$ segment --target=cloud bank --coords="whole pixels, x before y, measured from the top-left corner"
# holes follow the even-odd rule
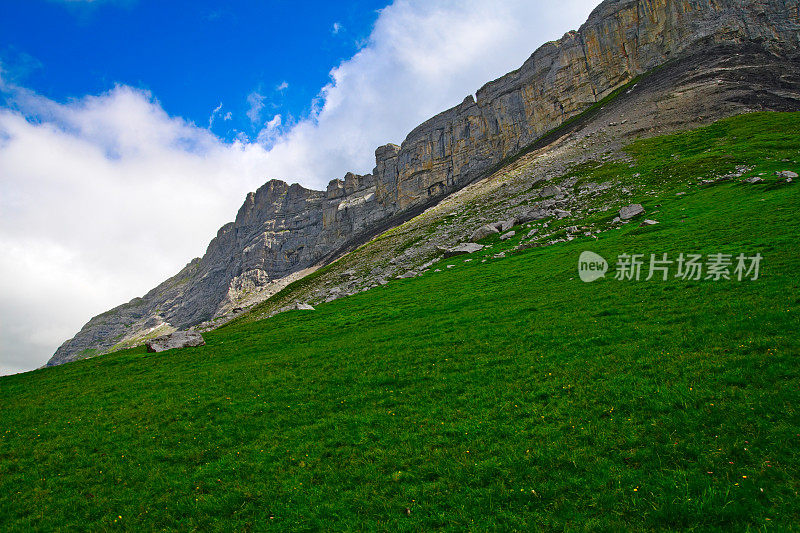
[[[152,93],[121,85],[105,93],[57,103],[3,79],[0,68],[0,91],[7,101],[0,109],[0,246],[5,252],[0,258],[0,373],[11,373],[41,366],[61,342],[72,336],[90,317],[142,294],[201,254],[219,226],[233,218],[246,193],[273,177],[319,189],[348,171],[369,172],[374,164],[374,148],[388,142],[399,143],[414,126],[458,102],[485,83],[519,66],[539,45],[579,26],[597,2],[593,0],[565,0],[557,5],[519,0],[494,1],[398,0],[381,11],[369,39],[356,55],[332,69],[330,83],[322,88],[309,116],[292,124],[275,114],[255,139],[224,143],[204,127],[167,114]],[[255,91],[250,102],[254,118],[261,118],[265,99]],[[209,120],[224,116],[219,106]]]

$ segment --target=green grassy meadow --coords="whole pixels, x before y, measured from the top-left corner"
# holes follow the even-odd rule
[[[730,119],[700,130],[635,143],[627,150],[637,164],[604,163],[577,168],[586,181],[614,177],[653,186],[659,194],[638,198],[658,225],[640,228],[638,222],[589,238],[516,252],[498,260],[499,242],[489,251],[442,261],[439,271],[319,306],[314,312],[291,311],[257,322],[240,321],[206,334],[206,347],[150,354],[139,348],[0,379],[0,531],[40,530],[367,531],[699,530],[774,531],[798,529],[800,522],[800,216],[800,183],[778,183],[775,170],[800,170],[800,114],[756,114]],[[763,255],[759,280],[615,281],[612,263],[623,253],[677,255],[681,253]],[[612,264],[612,272],[590,285],[578,280],[577,259],[584,249],[598,253]],[[765,183],[752,185],[733,180],[703,187],[698,180],[731,171],[737,164],[753,167],[746,176],[764,173]]]

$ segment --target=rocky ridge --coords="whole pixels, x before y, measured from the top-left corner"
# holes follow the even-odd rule
[[[689,121],[698,122],[752,109],[788,109],[797,103],[797,62],[784,59],[796,57],[800,32],[800,2],[769,0],[606,0],[592,14],[584,26],[537,50],[520,69],[488,84],[462,103],[415,128],[399,146],[390,144],[376,149],[376,167],[370,175],[347,174],[342,180],[333,180],[323,192],[272,180],[247,197],[234,222],[222,227],[202,258],[193,260],[180,272],[145,295],[92,319],[76,336],[63,344],[47,365],[53,365],[137,344],[149,338],[237,314],[232,311],[268,298],[299,275],[331,261],[378,234],[408,220],[503,165],[548,132],[569,121],[646,72],[679,58],[685,70],[673,72],[674,76],[649,76],[652,95],[683,83],[678,101],[652,99],[652,108],[570,137],[571,146],[587,149],[628,136],[661,133]],[[537,208],[569,212],[571,199],[553,189]],[[394,274],[376,273],[364,288],[378,285]],[[717,50],[716,56],[686,55],[701,49]],[[401,258],[394,265],[405,267]],[[752,89],[751,82],[765,90]],[[721,103],[708,106],[714,98]]]

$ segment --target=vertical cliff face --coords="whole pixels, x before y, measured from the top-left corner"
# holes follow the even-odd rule
[[[800,1],[792,0],[612,0],[602,3],[579,30],[567,33],[562,39],[542,46],[516,71],[486,85],[477,92],[477,100],[469,96],[461,104],[438,115],[413,130],[397,151],[391,145],[378,150],[375,171],[378,199],[386,208],[403,210],[429,197],[443,195],[461,187],[545,133],[585,110],[637,76],[679,56],[691,47],[721,43],[755,42],[776,53],[796,53],[800,36]]]
[[[581,28],[539,48],[519,69],[489,83],[461,103],[416,127],[399,146],[390,143],[376,149],[373,175],[348,174],[342,179],[332,180],[324,192],[273,180],[247,196],[234,221],[221,228],[202,258],[192,261],[181,272],[143,296],[92,319],[74,338],[64,343],[47,365],[53,365],[140,343],[147,337],[193,326],[226,312],[275,286],[279,279],[328,260],[341,251],[471,182],[548,132],[586,110],[639,75],[695,49],[716,44],[750,43],[781,56],[796,57],[800,46],[800,0],[608,0],[599,5]]]

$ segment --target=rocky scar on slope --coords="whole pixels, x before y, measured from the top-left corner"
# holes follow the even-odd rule
[[[755,109],[792,109],[797,103],[797,58],[800,35],[800,2],[796,0],[607,0],[595,9],[583,27],[539,48],[519,69],[487,84],[459,105],[440,114],[412,130],[400,146],[390,144],[376,149],[376,165],[371,175],[347,174],[343,180],[333,180],[323,192],[272,180],[247,197],[233,222],[222,227],[202,258],[193,260],[180,272],[145,295],[94,318],[59,348],[47,365],[54,365],[140,343],[148,338],[191,327],[267,298],[292,279],[319,265],[326,264],[374,236],[409,219],[480,178],[484,178],[553,129],[569,121],[635,79],[661,65],[687,64],[672,77],[653,75],[649,83],[653,94],[680,83],[696,99],[681,98],[682,109],[673,108],[674,100],[651,100],[653,109],[639,109],[623,127],[608,122],[572,140],[587,151],[603,142],[613,143],[624,136],[656,134],[689,123]],[[579,124],[571,123],[548,143],[575,131]]]

